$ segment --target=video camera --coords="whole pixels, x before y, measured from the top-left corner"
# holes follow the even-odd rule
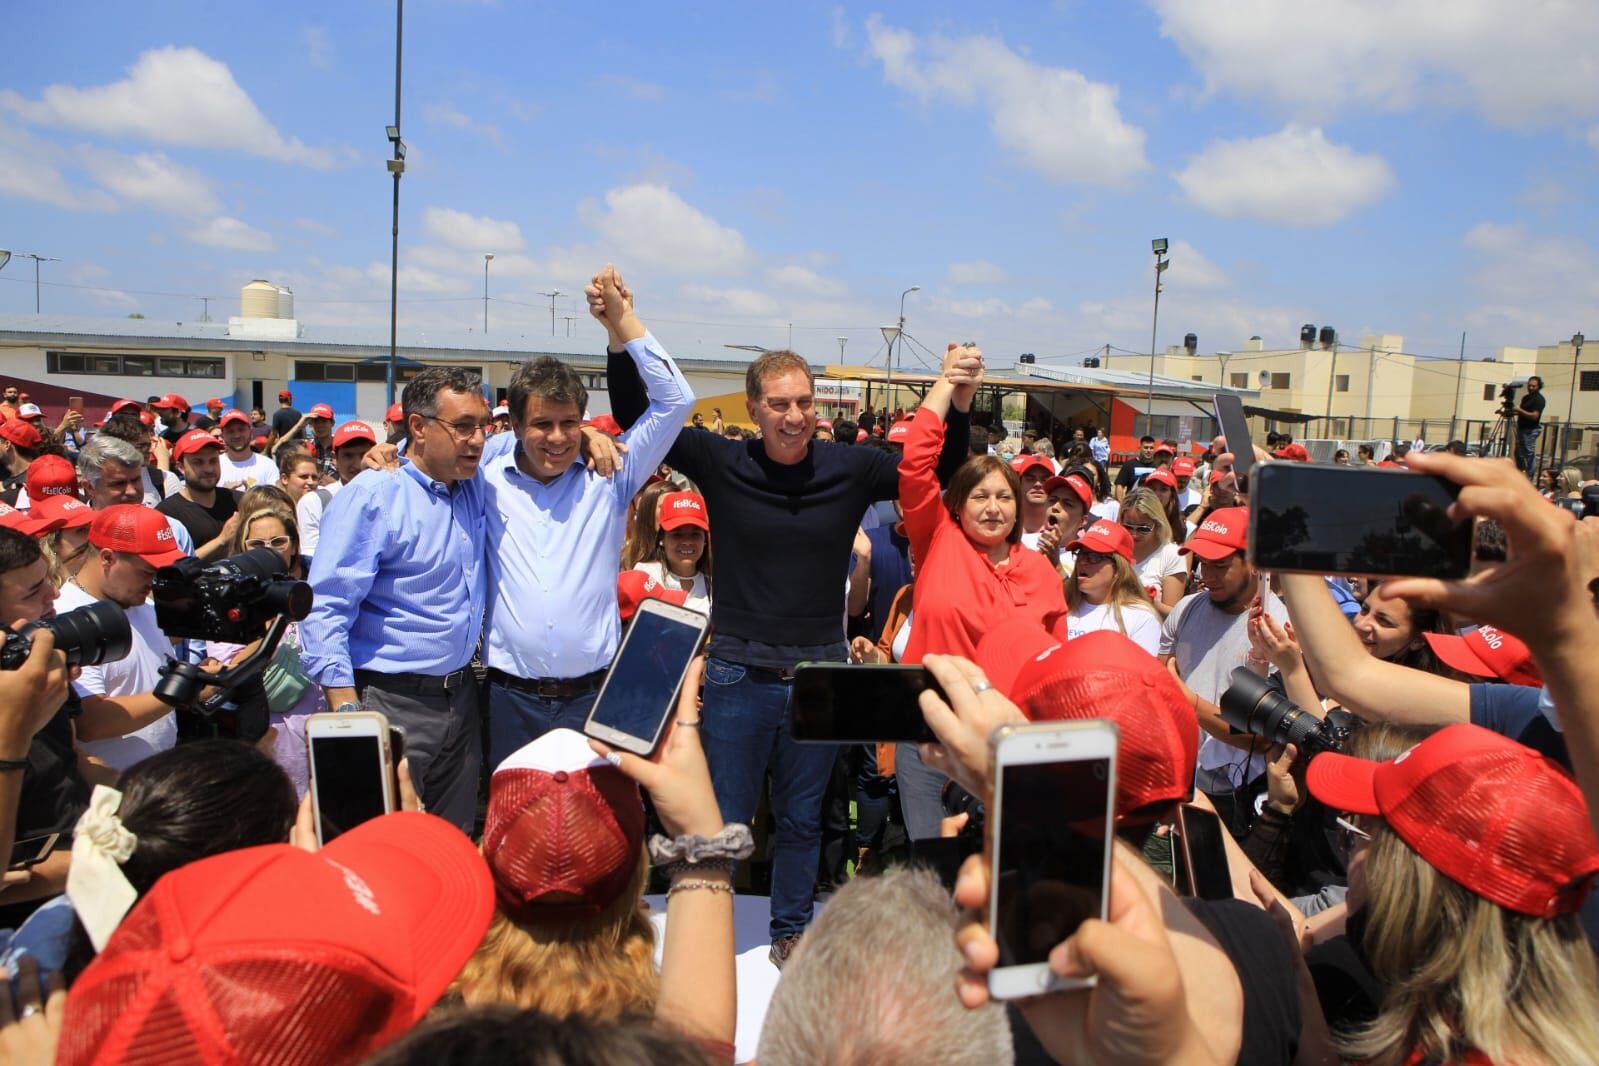
[[[111,601],[100,601],[59,615],[23,626],[14,632],[6,631],[0,649],[0,670],[15,670],[21,667],[31,653],[33,633],[44,629],[54,634],[56,650],[63,652],[70,667],[93,666],[122,659],[130,653],[132,642],[131,628],[123,610]]]
[[[252,741],[264,735],[268,727],[267,697],[261,678],[290,623],[307,617],[313,601],[310,585],[287,576],[283,557],[271,548],[257,548],[209,565],[189,557],[157,571],[152,591],[159,627],[169,636],[245,644],[260,640],[260,645],[240,662],[217,673],[207,673],[194,663],[171,660],[163,667],[154,695],[172,707],[193,712],[210,721],[214,734]],[[202,700],[201,693],[209,686],[218,692]]]
[[[1268,680],[1243,667],[1233,670],[1231,685],[1221,694],[1219,707],[1222,719],[1233,728],[1280,745],[1295,744],[1301,759],[1307,759],[1320,752],[1341,752],[1353,730],[1355,718],[1344,710],[1329,711],[1325,718],[1318,718],[1297,705]]]

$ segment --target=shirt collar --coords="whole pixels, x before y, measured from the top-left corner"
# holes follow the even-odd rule
[[[570,478],[578,476],[575,472],[588,470],[581,454],[560,476],[548,482],[544,482],[524,471],[516,461],[523,453],[523,446],[518,442],[511,450],[503,454],[496,462],[503,462],[508,475],[513,475],[528,486],[543,489],[552,489]]]
[[[401,470],[408,474],[420,485],[432,494],[447,498],[453,494],[453,487],[432,479],[424,472],[410,459],[401,458]]]

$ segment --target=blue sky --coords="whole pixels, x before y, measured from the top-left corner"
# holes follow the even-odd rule
[[[1195,331],[1204,350],[1236,347],[1252,333],[1286,346],[1303,322],[1332,323],[1351,344],[1363,330],[1400,333],[1417,354],[1483,354],[1502,344],[1549,344],[1580,329],[1599,334],[1599,275],[1592,249],[1599,152],[1599,4],[1502,2],[1281,4],[1265,0],[1154,0],[1150,3],[787,5],[544,5],[413,0],[407,4],[400,282],[402,326],[434,338],[481,329],[483,253],[491,252],[491,333],[549,338],[548,290],[576,293],[595,267],[614,260],[640,293],[640,311],[672,348],[707,355],[733,343],[793,344],[813,360],[872,358],[907,286],[908,331],[930,348],[973,338],[1000,355],[1070,356],[1104,344],[1148,350],[1152,236],[1174,242],[1159,326],[1162,345]],[[28,5],[9,14],[10,59],[0,80],[0,246],[58,256],[45,278],[85,288],[46,287],[45,310],[194,319],[208,294],[214,315],[237,313],[238,286],[258,275],[294,287],[303,321],[386,325],[390,194],[383,129],[393,113],[394,4],[353,0],[341,4],[97,3]],[[15,260],[0,275],[0,312],[32,311],[32,263]],[[558,299],[556,329],[582,343],[601,339],[578,302]]]

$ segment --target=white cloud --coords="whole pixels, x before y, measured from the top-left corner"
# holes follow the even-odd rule
[[[1529,345],[1551,343],[1593,323],[1593,308],[1599,304],[1599,265],[1585,240],[1576,237],[1535,234],[1522,225],[1484,222],[1472,228],[1462,240],[1477,265],[1470,279],[1476,297],[1467,316],[1467,326],[1498,343]]]
[[[775,268],[768,272],[769,280],[773,285],[791,293],[831,298],[843,295],[848,290],[841,282],[821,275],[807,267],[795,264]]]
[[[107,150],[83,148],[78,151],[82,164],[95,180],[123,201],[153,208],[166,213],[183,216],[216,215],[222,209],[208,178],[197,170],[175,163],[162,153],[145,153],[130,155]]]
[[[401,265],[398,276],[398,288],[404,292],[427,295],[450,295],[467,291],[470,287],[464,279],[423,268],[410,265]],[[367,267],[366,276],[371,280],[387,287],[390,277],[389,263],[375,261]]]
[[[453,248],[480,253],[493,253],[521,251],[525,242],[516,222],[471,215],[465,212],[447,208],[429,207],[423,212],[423,230],[427,236]]]
[[[1329,141],[1320,128],[1290,124],[1278,133],[1252,138],[1213,141],[1174,176],[1187,198],[1208,212],[1226,218],[1246,218],[1298,227],[1328,226],[1381,198],[1396,182],[1385,160]]]
[[[1224,271],[1206,258],[1193,246],[1184,240],[1177,239],[1170,242],[1170,266],[1167,276],[1172,282],[1190,289],[1203,290],[1223,289],[1230,285],[1230,280]]]
[[[664,98],[666,92],[662,86],[626,74],[607,74],[594,79],[597,86],[636,102],[658,102]]]
[[[500,148],[504,147],[503,136],[497,124],[478,121],[447,102],[426,105],[423,110],[424,118],[431,124],[461,130],[483,138]]]
[[[1325,115],[1348,105],[1404,110],[1431,104],[1475,108],[1496,125],[1519,126],[1599,115],[1599,68],[1581,43],[1599,37],[1599,5],[1584,1],[1538,0],[1517,4],[1494,0],[1407,0],[1393,4],[1369,0],[1306,4],[1259,0],[1154,0],[1164,35],[1174,41],[1202,76],[1208,91],[1268,100],[1301,115]]]
[[[1044,65],[1018,54],[998,38],[976,36],[951,40],[934,34],[921,40],[912,32],[889,27],[875,14],[866,22],[871,54],[882,64],[885,81],[926,101],[943,98],[964,106],[977,106],[987,110],[995,140],[1028,167],[1052,181],[1119,186],[1149,167],[1144,154],[1145,132],[1123,120],[1117,105],[1118,88],[1090,80],[1075,70]]]
[[[273,251],[275,245],[270,235],[235,218],[218,216],[187,232],[188,239],[197,244],[238,251],[257,252]]]
[[[141,53],[122,81],[86,88],[61,83],[45,88],[38,100],[29,100],[12,90],[0,91],[0,107],[31,123],[77,129],[112,136],[129,137],[173,145],[229,149],[285,162],[329,168],[334,162],[334,152],[308,146],[279,132],[234,79],[227,65],[193,48],[168,46]]]
[[[74,186],[59,169],[68,161],[67,154],[54,145],[0,120],[0,196],[40,203],[70,211],[113,211],[117,206],[115,199],[102,190]]]
[[[947,272],[947,281],[953,285],[991,285],[1002,284],[1008,280],[1007,273],[998,265],[985,259],[976,261],[956,262],[951,263]]]
[[[327,69],[332,66],[334,51],[329,31],[325,26],[308,26],[301,29],[302,44],[305,50],[307,59],[310,65],[318,69]]]
[[[331,225],[312,218],[297,218],[291,223],[295,228],[318,237],[330,238],[338,236],[339,232],[337,228]]]
[[[750,253],[740,231],[720,224],[684,201],[668,187],[648,182],[609,190],[605,195],[603,212],[593,203],[580,206],[580,215],[597,229],[613,254],[628,261],[665,269],[679,275],[724,275],[744,265]]]
[[[684,297],[708,306],[717,313],[738,317],[772,318],[781,312],[782,304],[768,294],[752,289],[735,287],[721,288],[700,284],[687,284],[681,290]]]

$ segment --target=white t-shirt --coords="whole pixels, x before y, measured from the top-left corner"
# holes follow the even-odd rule
[[[684,607],[709,616],[711,609],[711,599],[709,585],[703,573],[696,573],[691,582],[680,578],[666,570],[659,561],[645,561],[636,565],[633,569],[645,573],[668,589],[689,591]]]
[[[1121,619],[1126,628],[1126,637],[1152,655],[1158,653],[1163,622],[1152,608],[1139,605],[1124,604],[1121,608]],[[1101,630],[1122,631],[1118,625],[1115,610],[1108,604],[1094,605],[1085,601],[1069,613],[1067,620],[1067,634],[1068,640]]]
[[[307,492],[298,501],[296,508],[300,539],[300,550],[302,555],[309,557],[314,556],[319,537],[319,529],[325,506],[320,493],[325,491],[328,495],[328,502],[343,486],[341,482],[335,482]]]
[[[1158,601],[1162,599],[1162,580],[1169,576],[1187,576],[1187,568],[1176,544],[1168,543],[1163,545],[1140,563],[1135,563],[1135,569],[1151,598]]]
[[[230,490],[243,490],[262,484],[275,484],[279,478],[279,471],[276,463],[264,455],[251,452],[250,459],[238,463],[224,452],[221,456],[221,487]]]
[[[128,696],[151,692],[160,680],[160,669],[172,655],[173,646],[157,625],[154,605],[147,603],[125,610],[132,632],[131,650],[124,659],[95,666],[84,666],[73,686],[79,696]],[[134,732],[123,736],[79,743],[82,749],[118,771],[122,771],[149,756],[172,748],[178,739],[175,715],[171,712]],[[57,614],[98,602],[77,584],[69,583],[61,589],[56,605]]]
[[[1089,509],[1091,514],[1098,518],[1111,522],[1117,521],[1120,510],[1120,502],[1112,497],[1096,503]]]
[[[1179,509],[1185,513],[1202,502],[1202,494],[1196,489],[1191,481],[1189,487],[1178,492],[1177,499]]]

